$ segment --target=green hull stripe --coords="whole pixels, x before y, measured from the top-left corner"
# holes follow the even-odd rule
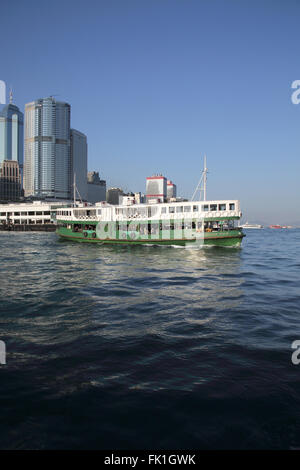
[[[57,232],[60,236],[77,240],[91,241],[93,242],[97,241],[102,242],[110,242],[133,243],[147,243],[151,242],[155,243],[160,242],[176,242],[180,241],[185,242],[194,242],[198,239],[193,238],[193,239],[151,239],[135,240],[127,239],[121,240],[123,239],[108,239],[110,238],[102,239],[97,238],[81,237],[64,234]],[[230,236],[221,236],[204,238],[204,241],[212,240],[231,239],[233,238],[238,239],[238,238],[242,239],[245,235],[232,235]]]

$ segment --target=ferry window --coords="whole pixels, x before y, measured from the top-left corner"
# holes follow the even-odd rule
[[[80,224],[74,224],[73,227],[73,232],[80,232],[78,231],[82,232],[82,225]]]
[[[211,204],[210,207],[211,212],[212,211],[216,211],[217,209],[217,204]]]
[[[169,207],[169,213],[175,213],[175,207]]]
[[[50,215],[50,211],[44,211],[44,215]]]
[[[235,210],[235,204],[234,203],[230,203],[229,205],[229,209],[231,210]]]
[[[146,224],[140,224],[140,230],[139,230],[141,235],[147,235],[148,233],[148,228]]]
[[[191,206],[184,206],[184,212],[190,212],[191,210]]]
[[[14,212],[14,213],[15,216],[19,216],[21,214],[18,212]]]
[[[183,211],[183,206],[180,206],[176,208],[176,212],[178,213],[182,213]]]
[[[98,209],[98,215],[101,215],[101,209]],[[118,210],[117,208],[116,212],[117,214],[117,210]]]
[[[202,208],[203,211],[208,211],[209,209],[209,205],[203,205]]]
[[[161,209],[161,213],[164,214],[166,213],[166,207],[162,207]]]
[[[193,212],[197,212],[198,211],[198,207],[199,206],[195,205],[193,207]]]
[[[219,204],[219,210],[221,211],[225,211],[226,209],[226,204]]]

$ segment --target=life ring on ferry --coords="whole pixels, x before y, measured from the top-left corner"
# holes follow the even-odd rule
[[[84,236],[85,238],[88,237],[88,233],[86,232],[84,232]]]

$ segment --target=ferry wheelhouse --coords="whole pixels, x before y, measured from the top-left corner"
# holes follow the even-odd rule
[[[60,237],[80,242],[114,244],[131,244],[140,245],[144,244],[167,245],[196,245],[239,246],[244,236],[242,229],[238,224],[241,217],[240,204],[238,200],[222,200],[220,201],[194,201],[146,204],[112,205],[104,202],[91,206],[80,204],[75,207],[57,209],[57,232]]]

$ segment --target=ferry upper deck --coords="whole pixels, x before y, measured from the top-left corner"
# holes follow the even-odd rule
[[[90,206],[82,204],[80,206],[57,209],[57,220],[88,220],[111,221],[118,221],[138,219],[166,220],[187,218],[194,219],[202,218],[209,219],[237,219],[241,217],[240,204],[238,200],[217,200],[212,201],[186,201],[152,204],[111,205],[105,202],[98,203],[94,206]]]

